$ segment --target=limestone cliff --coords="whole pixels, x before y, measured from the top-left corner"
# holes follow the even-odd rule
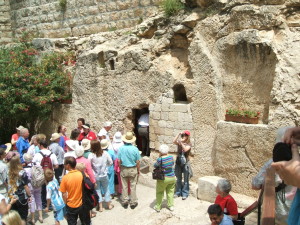
[[[80,38],[52,39],[35,39],[36,46],[45,50],[71,49],[78,52],[73,84],[73,104],[60,106],[54,111],[52,117],[55,122],[51,124],[52,128],[62,122],[70,128],[76,127],[76,119],[83,116],[92,126],[93,130],[99,131],[104,121],[111,120],[114,125],[113,130],[122,129],[129,130],[133,128],[137,110],[148,106],[150,113],[150,144],[153,149],[164,143],[169,144],[173,152],[177,151],[172,144],[173,137],[184,128],[192,131],[194,179],[207,175],[217,175],[230,179],[233,184],[233,191],[250,195],[256,194],[251,189],[251,180],[263,163],[270,158],[277,128],[282,126],[297,125],[300,112],[299,97],[300,82],[299,77],[300,66],[299,62],[300,40],[300,1],[292,0],[287,1],[273,0],[263,1],[249,0],[216,1],[210,5],[203,4],[198,0],[201,7],[167,20],[160,14],[150,18],[134,28],[98,34]],[[258,125],[249,125],[223,121],[226,108],[243,108],[260,111],[262,115]]]

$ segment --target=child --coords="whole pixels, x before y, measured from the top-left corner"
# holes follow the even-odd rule
[[[47,201],[47,207],[45,208],[45,212],[49,212],[50,200],[52,204],[52,206],[54,211],[55,225],[60,225],[60,220],[61,222],[64,218],[65,212],[65,204],[63,200],[61,192],[59,190],[59,186],[58,182],[54,177],[54,171],[48,168],[46,168],[44,173],[45,177],[45,180],[47,184],[46,188],[47,192],[47,197],[46,195]]]

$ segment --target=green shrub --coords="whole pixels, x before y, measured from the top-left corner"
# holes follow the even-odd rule
[[[0,111],[0,127],[7,127],[0,132],[1,143],[10,141],[8,135],[15,131],[15,126],[19,124],[32,128],[36,127],[37,123],[49,118],[52,111],[53,103],[70,98],[71,94],[70,88],[72,77],[70,73],[66,71],[66,66],[70,66],[75,64],[75,57],[73,53],[53,53],[42,54],[32,46],[31,42],[27,38],[31,36],[27,32],[20,38],[20,42],[10,47],[0,47],[0,100],[1,104]]]
[[[181,0],[163,0],[161,4],[161,6],[164,12],[165,16],[169,17],[176,14],[182,9],[184,9],[184,4],[179,1]]]

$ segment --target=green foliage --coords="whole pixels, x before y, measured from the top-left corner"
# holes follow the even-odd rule
[[[2,128],[4,124],[9,127],[13,127],[19,124],[34,127],[36,122],[46,119],[49,117],[54,102],[58,102],[64,99],[70,98],[71,93],[70,90],[71,74],[64,71],[66,66],[75,64],[75,56],[71,53],[62,54],[56,53],[49,53],[42,55],[28,42],[29,34],[25,33],[20,39],[19,43],[10,47],[0,47],[0,100],[1,104],[0,111],[0,123]]]
[[[59,0],[59,4],[61,11],[65,12],[67,7],[67,0]]]
[[[108,30],[110,32],[116,31],[117,29],[117,27],[109,27]]]
[[[166,17],[169,17],[175,15],[182,9],[184,9],[184,7],[183,3],[180,2],[180,0],[163,0],[161,4],[161,6],[163,10]]]
[[[259,117],[260,113],[261,112],[249,111],[251,110],[237,109],[230,109],[226,110],[226,115],[237,116],[249,117],[250,118]]]

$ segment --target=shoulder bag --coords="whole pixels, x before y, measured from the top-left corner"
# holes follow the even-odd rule
[[[164,180],[165,178],[165,176],[164,171],[165,171],[162,167],[162,159],[161,157],[161,162],[159,166],[160,167],[155,168],[152,173],[152,178],[155,180]]]

